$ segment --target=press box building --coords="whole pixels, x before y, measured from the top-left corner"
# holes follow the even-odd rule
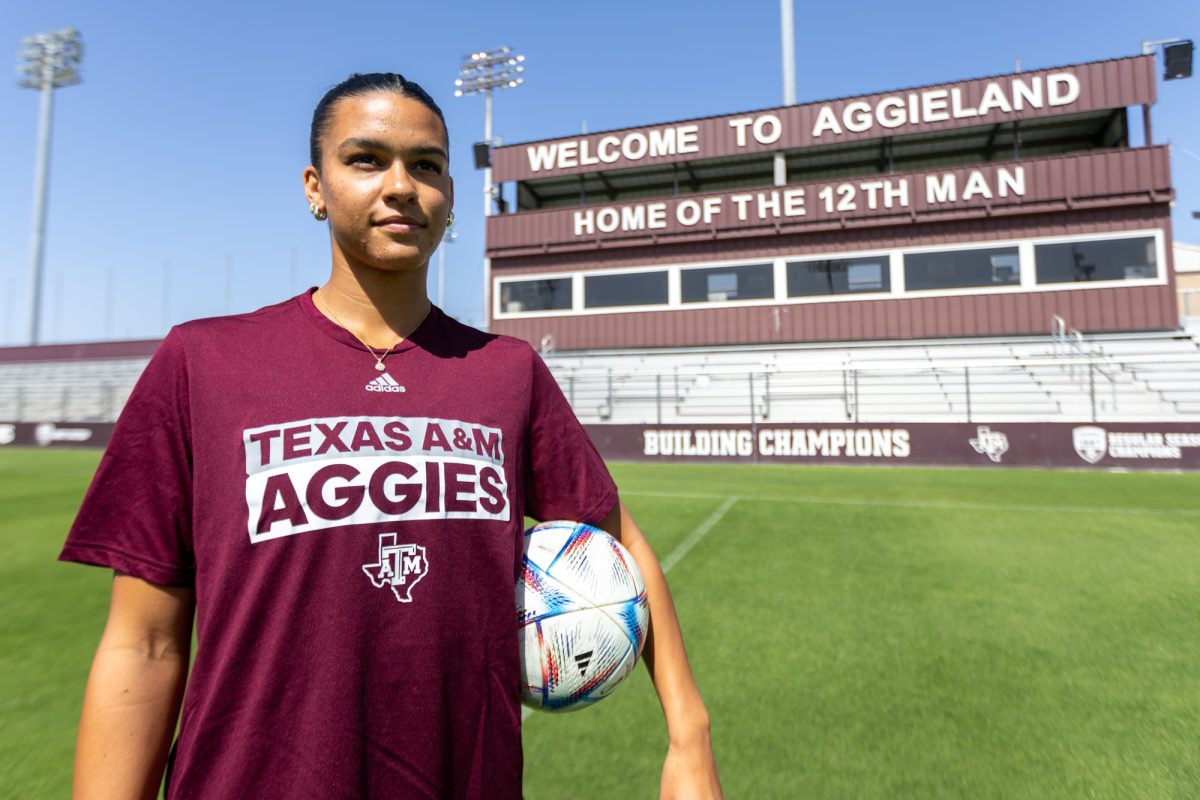
[[[502,146],[492,153],[502,212],[487,219],[491,329],[558,350],[1001,336],[1045,333],[1054,314],[1086,333],[1176,329],[1169,206],[1173,197],[1167,147],[1153,144],[1150,111],[1156,92],[1153,56],[1138,56],[706,118]],[[1130,147],[1130,125],[1142,126],[1145,145]]]

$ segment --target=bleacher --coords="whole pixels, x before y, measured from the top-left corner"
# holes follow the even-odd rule
[[[1084,336],[1063,330],[1049,336],[1035,337],[690,349],[549,353],[543,355],[581,421],[590,424],[655,424],[725,422],[947,422],[1200,420],[1200,340],[1179,332]],[[114,420],[148,361],[147,357],[0,363],[0,420],[101,422]]]
[[[677,350],[546,354],[548,364],[583,422],[641,424],[759,421],[864,422],[1063,421],[1200,420],[1200,342],[1181,333],[1016,338]]]
[[[15,421],[51,421],[106,422],[114,420],[126,401],[136,381],[149,361],[148,356],[139,358],[81,359],[35,362],[0,363],[0,420]]]

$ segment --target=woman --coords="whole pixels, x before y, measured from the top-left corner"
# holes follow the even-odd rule
[[[396,74],[355,75],[326,94],[314,114],[304,188],[314,217],[329,222],[332,250],[331,278],[319,289],[249,314],[191,322],[172,329],[147,368],[119,420],[61,557],[115,569],[110,615],[87,684],[76,756],[76,797],[153,797],[166,768],[168,798],[520,797],[521,787],[519,674],[513,594],[523,516],[580,519],[598,524],[625,542],[646,578],[652,625],[644,656],[664,707],[670,743],[660,786],[663,796],[692,798],[720,796],[704,707],[689,669],[670,595],[654,554],[617,497],[615,486],[545,366],[526,343],[469,329],[444,316],[425,296],[427,265],[453,215],[446,125],[438,107],[420,87]],[[198,644],[192,675],[187,676],[193,614]],[[177,741],[167,754],[187,682]]]

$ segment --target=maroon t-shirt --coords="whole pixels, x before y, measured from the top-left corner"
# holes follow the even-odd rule
[[[198,644],[167,784],[169,798],[519,798],[522,768],[515,581],[521,557],[523,516],[599,521],[616,505],[616,487],[548,370],[527,343],[462,326],[436,309],[385,361],[385,373],[361,344],[315,309],[309,293],[249,314],[191,322],[172,329],[136,386],[119,420],[60,558],[108,567],[160,584],[196,587]]]

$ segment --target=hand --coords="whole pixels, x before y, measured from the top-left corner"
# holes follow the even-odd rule
[[[664,764],[660,788],[660,800],[721,800],[723,796],[709,737],[705,735],[700,739],[687,745],[670,745]]]

